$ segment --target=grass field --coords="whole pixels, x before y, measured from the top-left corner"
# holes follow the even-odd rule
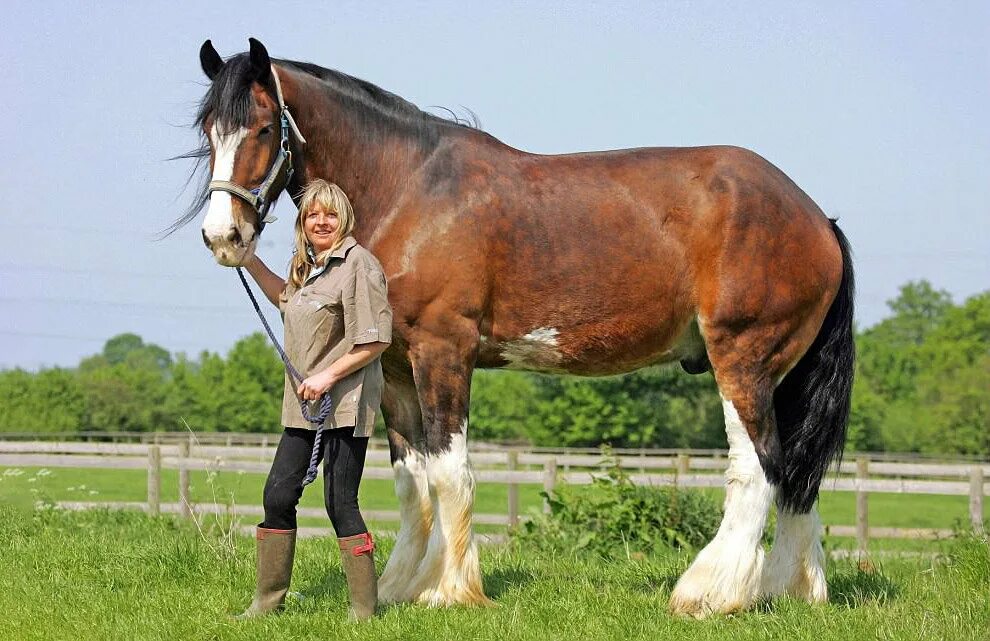
[[[58,501],[145,501],[147,496],[146,472],[140,470],[51,468],[0,468],[0,503],[28,510],[39,500]],[[871,494],[869,500],[870,524],[874,526],[916,528],[950,528],[968,521],[968,496]],[[205,472],[192,472],[191,479],[193,501],[243,505],[260,505],[265,476],[261,474],[222,472],[209,480]],[[821,495],[819,507],[824,524],[855,525],[855,494],[846,492],[828,492],[826,488]],[[366,479],[361,484],[360,503],[366,509],[398,510],[392,481]],[[476,509],[477,513],[506,513],[507,486],[481,483],[477,486]],[[538,509],[542,502],[538,485],[520,485],[520,510]],[[178,502],[178,472],[165,470],[162,475],[162,501]],[[319,480],[304,493],[302,506],[322,508],[322,484]],[[329,526],[327,519],[308,518],[300,521],[302,525]],[[918,542],[903,542],[893,546],[918,549]],[[985,518],[990,518],[990,500],[985,503]],[[395,529],[395,524],[375,524],[390,529]],[[498,531],[497,525],[478,530]],[[719,497],[722,491],[713,490]]]
[[[141,513],[96,511],[79,513],[0,507],[0,622],[4,640],[255,639],[376,639],[483,640],[618,639],[739,640],[775,638],[792,640],[925,639],[980,641],[989,637],[990,625],[990,550],[986,541],[971,538],[939,543],[942,555],[936,558],[889,559],[866,573],[851,562],[832,562],[827,570],[832,602],[815,608],[783,597],[741,615],[698,621],[674,618],[665,611],[671,587],[690,559],[688,552],[616,562],[545,555],[511,546],[483,548],[481,557],[486,591],[494,599],[495,607],[435,609],[409,605],[387,607],[375,621],[359,626],[344,624],[346,591],[333,540],[321,538],[300,541],[292,587],[302,595],[290,600],[284,614],[238,624],[227,617],[247,605],[253,586],[253,542],[247,537],[227,537],[222,528],[204,533],[171,517],[150,518]],[[390,550],[388,539],[380,541],[379,570]]]

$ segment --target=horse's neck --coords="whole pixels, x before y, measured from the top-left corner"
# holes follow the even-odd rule
[[[425,162],[429,152],[401,127],[385,127],[381,119],[357,112],[361,107],[322,87],[307,92],[306,100],[287,98],[307,141],[304,151],[303,171],[297,178],[302,181],[321,178],[338,184],[349,197],[363,228],[374,229],[378,221],[394,206],[409,178]],[[308,78],[299,83],[299,87],[314,86],[319,81]]]

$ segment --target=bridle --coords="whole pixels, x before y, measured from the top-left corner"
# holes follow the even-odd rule
[[[307,143],[300,132],[284,100],[277,71],[273,64],[271,70],[274,81],[280,116],[280,140],[278,153],[267,175],[258,187],[250,190],[233,182],[224,180],[210,180],[208,194],[218,191],[226,192],[243,200],[254,209],[258,217],[259,236],[265,225],[276,220],[269,212],[272,205],[289,183],[294,172],[292,157],[290,131],[302,145]]]

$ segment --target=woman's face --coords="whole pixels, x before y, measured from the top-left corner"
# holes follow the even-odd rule
[[[318,254],[329,249],[333,246],[340,225],[338,215],[328,211],[320,204],[315,204],[304,213],[303,226],[307,240],[312,245],[314,252]]]

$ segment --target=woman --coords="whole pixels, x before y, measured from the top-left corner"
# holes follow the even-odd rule
[[[373,616],[378,599],[372,540],[358,508],[358,490],[368,444],[381,398],[383,381],[380,356],[390,343],[392,314],[388,304],[386,282],[379,262],[350,235],[355,220],[348,198],[338,186],[317,179],[305,187],[295,225],[295,250],[287,283],[267,268],[256,256],[245,266],[268,299],[281,310],[285,327],[285,350],[290,361],[306,378],[298,385],[286,374],[282,412],[283,432],[264,490],[265,519],[257,528],[257,586],[254,600],[242,617],[258,616],[281,608],[289,587],[296,537],[296,511],[315,440],[316,428],[303,417],[299,400],[316,401],[329,389],[333,410],[325,421],[318,455],[324,459],[325,506],[337,536],[350,595],[351,617],[358,620]]]

